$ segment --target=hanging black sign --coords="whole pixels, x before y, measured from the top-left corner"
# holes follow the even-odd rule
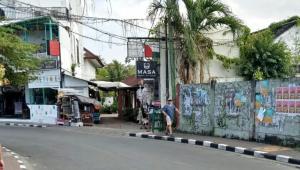
[[[136,61],[136,72],[137,78],[156,78],[158,74],[157,71],[157,63],[153,61]]]

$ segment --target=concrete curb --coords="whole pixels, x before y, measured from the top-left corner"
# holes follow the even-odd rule
[[[225,144],[220,144],[214,143],[210,141],[205,141],[176,137],[162,136],[145,134],[143,133],[129,133],[128,135],[131,137],[136,137],[147,138],[152,139],[169,141],[187,144],[205,146],[203,147],[208,147],[212,148],[226,151],[231,152],[233,152],[250,156],[254,156],[255,157],[268,159],[281,162],[297,165],[300,165],[300,161],[299,159],[295,159],[291,157],[284,155],[279,155],[271,154],[269,153],[246,148],[229,146]]]
[[[33,124],[29,124],[15,123],[0,123],[0,125],[5,126],[11,126],[26,127],[32,127],[45,128],[48,126],[46,125]]]
[[[0,148],[5,150],[6,152],[10,152],[10,154],[12,154],[14,158],[15,158],[19,165],[19,168],[22,170],[26,170],[27,168],[24,164],[24,162],[20,159],[20,155],[19,157],[16,153],[5,147],[1,147],[0,145]],[[1,167],[0,170],[2,170]]]

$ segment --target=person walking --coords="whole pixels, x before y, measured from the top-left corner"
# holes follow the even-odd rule
[[[162,112],[164,115],[166,119],[167,124],[166,129],[166,135],[168,135],[173,136],[172,129],[172,123],[174,119],[175,115],[175,113],[176,111],[179,115],[179,111],[178,110],[173,103],[173,101],[171,97],[170,99],[169,97],[168,102],[162,109]]]

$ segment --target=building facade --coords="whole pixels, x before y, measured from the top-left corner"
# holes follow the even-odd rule
[[[32,122],[52,124],[55,124],[58,115],[56,106],[58,91],[72,91],[73,94],[89,97],[95,96],[96,85],[89,80],[95,79],[95,72],[97,67],[102,67],[103,64],[99,56],[94,54],[83,47],[83,25],[72,19],[82,15],[87,16],[91,15],[86,11],[92,11],[93,6],[93,2],[89,0],[81,1],[83,0],[55,0],[51,1],[37,0],[22,0],[18,1],[8,1],[6,6],[0,7],[3,12],[5,20],[0,25],[18,24],[26,29],[17,33],[25,41],[40,46],[38,53],[34,55],[42,60],[43,63],[40,70],[36,71],[36,79],[28,83],[24,90],[25,100],[21,110],[27,109],[27,116],[16,116],[16,108],[10,110],[11,117],[26,118]]]

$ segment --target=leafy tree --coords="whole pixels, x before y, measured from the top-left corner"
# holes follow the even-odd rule
[[[212,29],[217,29],[224,26],[229,27],[234,34],[242,28],[241,21],[235,17],[226,5],[222,3],[218,0],[182,0],[185,6],[187,13],[187,18],[181,16],[179,10],[178,0],[166,0],[162,2],[155,1],[150,7],[149,15],[152,16],[158,12],[162,12],[166,22],[169,27],[169,34],[173,35],[172,34],[172,28],[174,28],[174,36],[182,37],[183,43],[183,55],[182,60],[180,68],[181,76],[185,83],[190,83],[192,79],[193,72],[197,64],[201,65],[200,66],[200,82],[204,82],[204,70],[207,65],[208,61],[213,58],[214,54],[213,45],[212,40],[205,36],[202,32]]]
[[[1,83],[5,80],[11,84],[16,86],[23,85],[29,81],[27,80],[34,78],[33,73],[35,70],[39,68],[40,64],[40,60],[39,60],[31,55],[36,52],[38,48],[37,46],[25,42],[15,34],[15,29],[4,27],[0,27],[0,64],[3,69],[2,70]]]
[[[240,59],[238,63],[238,68],[240,75],[244,77],[249,80],[255,79],[256,80],[266,79],[273,78],[284,78],[290,76],[292,73],[292,65],[291,54],[289,50],[284,43],[280,42],[274,42],[274,37],[272,31],[266,30],[268,31],[263,31],[258,33],[252,34],[244,35],[239,44],[240,46]]]
[[[109,64],[104,67],[97,70],[97,78],[98,80],[109,81],[121,81],[127,78],[127,77],[135,75],[135,66],[131,65],[125,65],[121,63],[116,60],[113,60],[112,63]]]

